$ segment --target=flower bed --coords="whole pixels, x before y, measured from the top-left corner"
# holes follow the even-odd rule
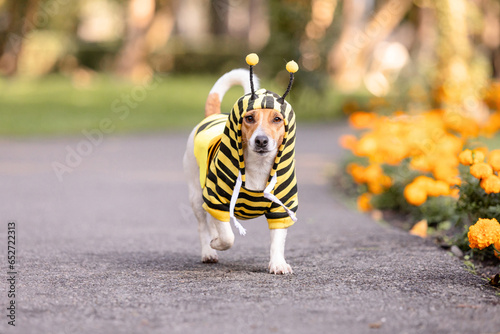
[[[424,236],[428,234],[438,236],[450,245],[455,244],[470,257],[494,259],[494,255],[500,258],[500,208],[500,150],[489,151],[477,138],[492,137],[500,128],[500,106],[493,105],[496,109],[482,125],[460,113],[441,110],[433,110],[413,115],[401,112],[388,116],[367,112],[353,112],[348,119],[351,127],[360,131],[358,135],[345,135],[340,140],[340,145],[351,151],[352,155],[345,167],[349,180],[356,190],[358,210],[365,211],[390,210],[409,217],[414,227],[415,233]]]

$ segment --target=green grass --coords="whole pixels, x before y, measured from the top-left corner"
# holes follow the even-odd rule
[[[500,133],[496,133],[494,136],[490,137],[480,137],[477,139],[472,141],[473,146],[485,146],[490,150],[499,149],[500,147]]]
[[[210,87],[211,79],[204,77],[157,77],[151,86],[125,83],[106,77],[97,77],[90,87],[76,88],[69,79],[57,76],[37,81],[5,81],[0,83],[0,135],[63,135],[79,133],[85,129],[97,128],[103,119],[111,119],[116,132],[139,132],[186,127],[197,122],[202,117],[205,97]],[[125,102],[128,98],[132,101],[129,105]]]
[[[205,99],[217,76],[171,76],[156,77],[151,86],[136,85],[105,76],[96,76],[90,85],[83,87],[76,87],[70,79],[62,76],[51,76],[37,80],[0,80],[0,136],[42,136],[78,134],[82,131],[97,128],[104,118],[112,123],[113,133],[136,133],[156,131],[169,131],[175,129],[185,129],[193,126],[203,118]],[[334,93],[322,97],[313,93],[292,92],[288,99],[293,105],[299,120],[323,120],[339,116],[344,97]],[[241,87],[233,87],[225,96],[222,105],[222,112],[229,112],[233,104],[242,94]],[[263,86],[274,91],[282,92],[274,83],[264,81]],[[126,102],[127,96],[133,101],[129,106]]]

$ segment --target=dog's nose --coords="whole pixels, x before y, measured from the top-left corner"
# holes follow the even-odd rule
[[[265,136],[257,136],[255,139],[255,143],[257,147],[261,148],[265,148],[268,144],[268,138]]]

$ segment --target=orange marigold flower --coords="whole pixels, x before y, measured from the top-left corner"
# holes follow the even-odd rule
[[[387,142],[383,147],[383,154],[385,162],[390,165],[398,165],[404,159],[408,156],[409,151],[407,145],[401,140],[394,139],[390,141],[392,142]]]
[[[495,133],[500,129],[500,110],[497,110],[495,113],[491,114],[484,128],[482,129],[485,135],[490,136],[491,136]]]
[[[451,185],[453,185],[460,186],[462,181],[459,176],[456,176],[452,177],[444,181]]]
[[[472,152],[473,158],[474,165],[475,163],[484,162],[485,158],[485,153],[480,150],[473,150]]]
[[[420,237],[425,238],[427,237],[428,225],[428,223],[426,219],[425,219],[418,222],[413,226],[409,232],[410,234],[415,235]]]
[[[347,171],[353,178],[355,182],[360,184],[366,182],[365,173],[365,168],[362,166],[355,163],[349,163],[347,167]]]
[[[499,193],[500,191],[500,178],[497,176],[493,174],[485,178],[481,181],[480,186],[484,189],[487,194],[495,193]]]
[[[488,162],[492,167],[495,171],[500,171],[500,150],[496,149],[498,150],[492,150],[489,154],[488,158]]]
[[[433,171],[433,173],[434,177],[438,180],[442,180],[451,185],[460,185],[461,181],[459,177],[459,172],[458,168],[454,167],[444,164],[441,163],[436,165]]]
[[[375,182],[383,175],[383,171],[380,165],[376,164],[372,164],[365,168],[365,177],[368,183],[369,182]]]
[[[473,164],[473,161],[472,152],[470,149],[466,149],[460,153],[458,157],[461,164],[464,165],[468,166]]]
[[[495,218],[491,219],[482,219],[480,218],[474,225],[470,226],[468,234],[469,244],[470,248],[476,248],[481,250],[487,247],[496,242],[500,239],[500,225]]]
[[[377,115],[370,112],[358,111],[353,113],[352,113],[349,118],[349,122],[352,127],[358,129],[368,128],[373,127],[374,123],[374,122],[377,118]]]
[[[420,156],[415,156],[411,159],[410,163],[411,167],[415,169],[423,172],[427,172],[432,170],[432,168],[431,163],[427,157],[423,155],[418,155]]]
[[[404,196],[408,203],[413,204],[411,205],[419,206],[423,204],[427,199],[427,194],[426,190],[421,187],[420,185],[411,183],[412,184],[407,185],[404,190]]]
[[[379,180],[379,182],[384,188],[388,188],[391,187],[392,183],[392,180],[390,176],[386,175],[382,175]]]
[[[492,168],[489,164],[483,163],[475,163],[477,164],[473,164],[470,168],[470,173],[475,177],[479,179],[482,179],[487,177],[493,174],[493,170]]]
[[[368,189],[371,193],[376,195],[379,194],[384,193],[382,192],[386,189],[380,183],[375,181],[376,182],[371,182],[367,183],[368,187]]]
[[[435,180],[429,177],[425,176],[419,176],[414,179],[410,185],[417,187],[419,187],[426,192],[428,196],[446,196],[450,194],[450,188],[449,184],[441,180]]]
[[[474,150],[466,149],[460,153],[458,157],[459,161],[462,165],[470,165],[478,163],[483,162],[485,158],[485,153],[481,150]]]
[[[389,176],[382,174],[381,173],[378,177],[371,179],[369,179],[367,185],[368,185],[368,189],[371,193],[376,194],[380,194],[383,192],[392,185],[392,180]]]
[[[446,196],[450,194],[450,188],[449,184],[441,180],[435,180],[430,186],[427,190],[428,191],[428,195],[433,196]]]
[[[453,155],[457,155],[462,149],[463,145],[463,139],[460,138],[456,136],[449,134],[443,134],[442,138],[440,139],[436,142],[437,148],[439,150],[442,152],[453,152]],[[432,129],[433,133],[437,131],[438,130]],[[430,135],[434,137],[435,134]]]
[[[372,195],[368,193],[364,193],[357,198],[357,204],[358,210],[362,212],[366,212],[372,210],[373,208],[372,204],[371,206],[371,201]]]
[[[457,188],[452,188],[449,195],[454,198],[457,199],[459,199],[460,194],[460,190]]]
[[[464,137],[477,137],[479,130],[479,125],[475,120],[468,117],[464,117],[463,115],[452,112],[447,114],[449,115],[444,118],[449,128],[459,133]]]
[[[376,138],[372,135],[365,135],[358,141],[354,151],[353,153],[356,155],[361,156],[367,156],[372,155],[377,151],[378,147],[378,142]]]
[[[422,187],[422,188],[426,190],[432,186],[435,180],[429,177],[421,175],[421,176],[416,177],[412,182],[412,184],[418,185]]]
[[[340,137],[339,142],[340,146],[345,149],[354,150],[355,147],[357,143],[357,138],[353,135],[348,134]]]

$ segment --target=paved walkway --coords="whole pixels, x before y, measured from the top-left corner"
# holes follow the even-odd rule
[[[340,333],[500,333],[500,297],[485,285],[485,281],[467,272],[461,262],[433,244],[398,230],[378,224],[342,204],[326,181],[324,172],[330,164],[339,161],[342,153],[337,146],[337,138],[346,129],[341,126],[299,126],[297,154],[300,203],[299,222],[289,230],[286,256],[295,273],[288,276],[275,276],[267,273],[269,237],[266,223],[261,219],[244,223],[249,232],[246,237],[237,236],[235,246],[229,251],[219,253],[221,263],[214,265],[201,264],[196,223],[187,203],[187,191],[183,178],[181,161],[188,133],[140,136],[108,136],[98,145],[85,143],[84,136],[67,139],[0,140],[0,244],[1,250],[0,333]],[[6,277],[7,221],[16,220],[17,243],[16,328],[8,327],[6,318],[8,302]],[[54,160],[65,165],[67,157],[73,171],[62,174],[61,183],[52,168]],[[73,149],[87,155],[82,157],[67,156]]]

